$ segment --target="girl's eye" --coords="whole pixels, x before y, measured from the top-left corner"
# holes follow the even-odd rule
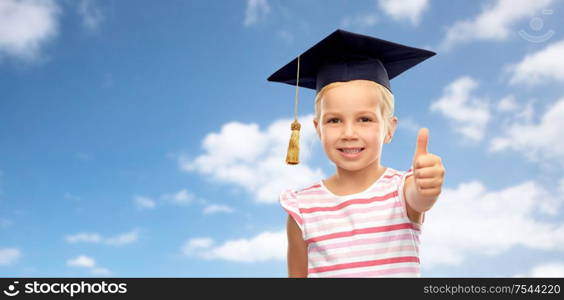
[[[366,117],[362,117],[359,119],[363,122],[370,122],[373,120],[370,118]]]
[[[328,120],[327,123],[336,123],[340,120],[336,118],[332,118]]]

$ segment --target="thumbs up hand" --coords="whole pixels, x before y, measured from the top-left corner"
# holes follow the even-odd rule
[[[441,158],[438,156],[427,152],[427,148],[429,136],[429,132],[427,128],[423,128],[419,130],[416,148],[413,159],[413,179],[416,190],[419,197],[428,198],[436,198],[440,194],[444,178],[445,170],[442,164]]]

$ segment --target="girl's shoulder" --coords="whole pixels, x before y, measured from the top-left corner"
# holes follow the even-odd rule
[[[286,189],[282,191],[282,194],[285,194],[295,198],[301,195],[306,194],[310,194],[308,193],[320,191],[322,187],[320,181],[316,181],[307,185],[296,188],[292,188]]]
[[[294,219],[296,223],[299,227],[302,232],[302,237],[305,241],[306,239],[304,224],[304,220],[302,216],[302,208],[305,200],[306,204],[309,197],[316,197],[315,193],[316,194],[322,193],[320,181],[295,189],[289,189],[283,190],[280,194],[279,198],[279,202],[283,209]]]
[[[384,173],[382,175],[376,182],[377,185],[382,186],[393,186],[397,188],[399,188],[408,176],[412,174],[412,173],[411,169],[404,171],[391,168],[388,167]]]
[[[316,181],[315,183],[312,183],[308,185],[297,190],[296,193],[299,194],[308,193],[308,192],[320,190],[322,186],[321,185],[320,181]]]
[[[399,170],[389,167],[387,167],[385,172],[383,178],[402,177],[406,175],[411,174],[412,170],[411,168],[407,170]]]

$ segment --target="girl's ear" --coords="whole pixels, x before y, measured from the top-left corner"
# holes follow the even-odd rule
[[[388,127],[387,130],[385,141],[385,143],[389,143],[392,141],[393,137],[394,134],[397,127],[397,123],[398,123],[397,117],[393,116],[390,120],[387,127]]]
[[[319,122],[315,117],[313,120],[314,127],[319,138],[320,138],[320,135]]]

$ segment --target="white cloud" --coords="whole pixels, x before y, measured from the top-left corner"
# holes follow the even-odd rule
[[[14,263],[21,257],[21,253],[19,249],[15,248],[3,248],[1,249],[0,250],[0,265],[8,265]]]
[[[165,194],[160,197],[167,200],[168,200],[172,203],[180,205],[186,205],[191,203],[195,198],[195,196],[187,191],[186,189],[183,189],[178,192],[174,194]]]
[[[210,238],[200,238],[187,241],[182,251],[185,255],[191,256],[195,256],[210,260],[220,259],[230,261],[247,263],[262,262],[272,260],[282,261],[286,259],[287,243],[286,230],[276,232],[265,232],[261,233],[256,236],[249,239],[240,239],[228,241],[218,246],[214,246],[214,241]]]
[[[482,183],[474,181],[461,184],[457,187],[444,189],[435,206],[427,213],[421,239],[421,260],[423,265],[430,267],[437,265],[461,265],[467,257],[476,257],[477,255],[494,256],[503,254],[513,247],[518,246],[539,250],[564,252],[564,223],[550,223],[541,221],[541,216],[555,216],[561,213],[561,206],[564,201],[561,196],[553,195],[533,181],[529,181],[497,191],[488,191]]]
[[[110,275],[111,273],[112,272],[108,269],[99,267],[96,267],[91,269],[91,273],[98,275]]]
[[[501,112],[512,112],[519,108],[518,107],[517,103],[516,105],[515,97],[511,95],[510,95],[503,98],[499,101],[497,106],[497,110]]]
[[[60,14],[60,10],[55,1],[49,0],[2,0],[0,3],[0,58],[3,56],[9,56],[28,61],[33,61],[39,58],[41,49],[45,43],[56,36],[58,31],[58,18]]]
[[[530,272],[530,277],[564,277],[564,262],[550,262],[546,263],[540,264],[532,268]]]
[[[134,199],[134,201],[139,208],[144,209],[151,209],[156,207],[156,202],[150,198],[148,197],[140,196],[136,196]]]
[[[186,189],[182,189],[177,192],[168,194],[163,194],[158,197],[161,204],[164,204],[165,200],[168,203],[176,205],[184,206],[192,204],[197,199],[195,195],[191,193]],[[154,209],[158,205],[157,201],[150,197],[144,196],[135,196],[134,201],[138,208],[143,209]],[[199,199],[199,202],[206,202],[202,199]]]
[[[110,245],[115,246],[121,246],[129,244],[134,242],[138,240],[139,236],[139,230],[133,230],[133,231],[106,238],[97,233],[79,233],[71,235],[66,235],[65,240],[69,243],[98,243]]]
[[[192,255],[197,255],[201,251],[205,249],[207,249],[213,245],[213,239],[209,238],[195,238],[186,242],[184,246],[182,248],[182,253],[187,256]]]
[[[208,205],[204,210],[204,214],[223,213],[229,213],[233,212],[233,209],[230,207],[225,205],[221,205],[211,204],[213,205]]]
[[[69,243],[78,243],[82,242],[93,243],[98,243],[102,241],[102,239],[100,235],[96,233],[77,233],[79,234],[70,235],[65,237],[65,240]]]
[[[104,17],[101,10],[96,5],[94,0],[80,0],[78,7],[78,13],[82,19],[83,26],[89,30],[94,31],[98,30],[101,22],[103,21]]]
[[[475,141],[479,141],[483,139],[485,129],[490,118],[490,110],[488,104],[485,100],[472,95],[471,92],[478,87],[478,83],[472,78],[466,76],[458,79],[451,83],[444,89],[442,97],[431,104],[431,111],[439,112],[444,116],[452,121],[455,130],[471,140]]]
[[[266,0],[247,0],[246,9],[245,15],[244,26],[247,27],[254,25],[266,17],[266,16],[270,11],[270,7]]]
[[[515,34],[514,30],[512,26],[519,21],[528,17],[531,17],[540,10],[547,7],[553,0],[540,0],[536,1],[524,0],[498,0],[485,5],[480,14],[472,19],[459,21],[449,27],[445,37],[442,42],[440,48],[447,50],[457,44],[479,40],[504,40],[508,38],[511,33]]]
[[[99,275],[108,275],[112,273],[109,269],[97,266],[95,259],[85,255],[81,255],[77,257],[76,258],[67,260],[67,266],[73,267],[84,268],[88,269],[92,274]]]
[[[406,118],[398,118],[398,127],[413,132],[418,132],[419,128],[420,129],[424,127],[412,118],[408,117],[404,117]]]
[[[74,267],[93,268],[96,264],[96,263],[94,259],[90,257],[83,255],[81,255],[77,257],[76,258],[67,260],[67,265],[70,266]]]
[[[554,81],[564,83],[564,40],[547,45],[545,48],[544,48],[523,58],[520,62],[509,66],[507,68],[512,74],[510,81],[511,84],[522,84],[532,86]]]
[[[461,184],[454,189],[448,188],[444,190],[437,203],[427,214],[421,238],[421,260],[424,267],[432,268],[438,265],[462,265],[467,258],[483,255],[488,256],[502,255],[513,247],[520,246],[536,250],[564,252],[564,223],[551,223],[542,221],[542,217],[560,215],[564,197],[552,195],[534,181],[528,181],[496,191],[488,191],[482,183],[474,181]],[[211,237],[195,238],[187,241],[181,250],[184,255],[210,260],[222,260],[247,263],[267,261],[282,261],[286,260],[287,240],[285,229],[275,232],[263,232],[253,237],[230,240],[218,245]],[[564,178],[560,186],[564,190]]]
[[[517,108],[520,109],[518,112],[516,112],[513,119],[515,120],[519,120],[525,122],[530,122],[532,121],[535,114],[534,103],[535,105],[536,100],[534,99],[530,101],[525,105]]]
[[[522,153],[529,159],[533,161],[543,161],[564,164],[564,141],[561,137],[564,126],[564,98],[561,99],[548,108],[537,124],[525,121],[523,122],[516,122],[507,127],[502,136],[492,139],[490,146],[490,151],[497,152],[507,150],[511,150]]]
[[[290,125],[293,120],[279,120],[274,122],[262,132],[256,124],[245,124],[237,122],[231,122],[223,125],[219,133],[209,133],[202,142],[204,153],[193,160],[181,155],[178,160],[180,169],[189,172],[195,171],[221,183],[235,184],[253,194],[256,201],[266,203],[276,203],[280,192],[285,189],[302,187],[304,183],[315,182],[324,176],[320,169],[313,169],[306,164],[311,154],[311,145],[317,138],[312,122],[313,114],[299,119],[302,126],[300,141],[300,164],[291,166],[285,163],[286,153],[290,136]]]
[[[379,0],[379,6],[385,13],[391,17],[396,20],[402,20],[406,19],[410,21],[413,25],[417,25],[420,22],[421,16],[429,7],[429,0]]]
[[[133,230],[135,231],[125,233],[112,237],[107,238],[105,241],[106,244],[116,246],[121,246],[129,244],[137,241],[139,236],[139,234],[137,230]]]

